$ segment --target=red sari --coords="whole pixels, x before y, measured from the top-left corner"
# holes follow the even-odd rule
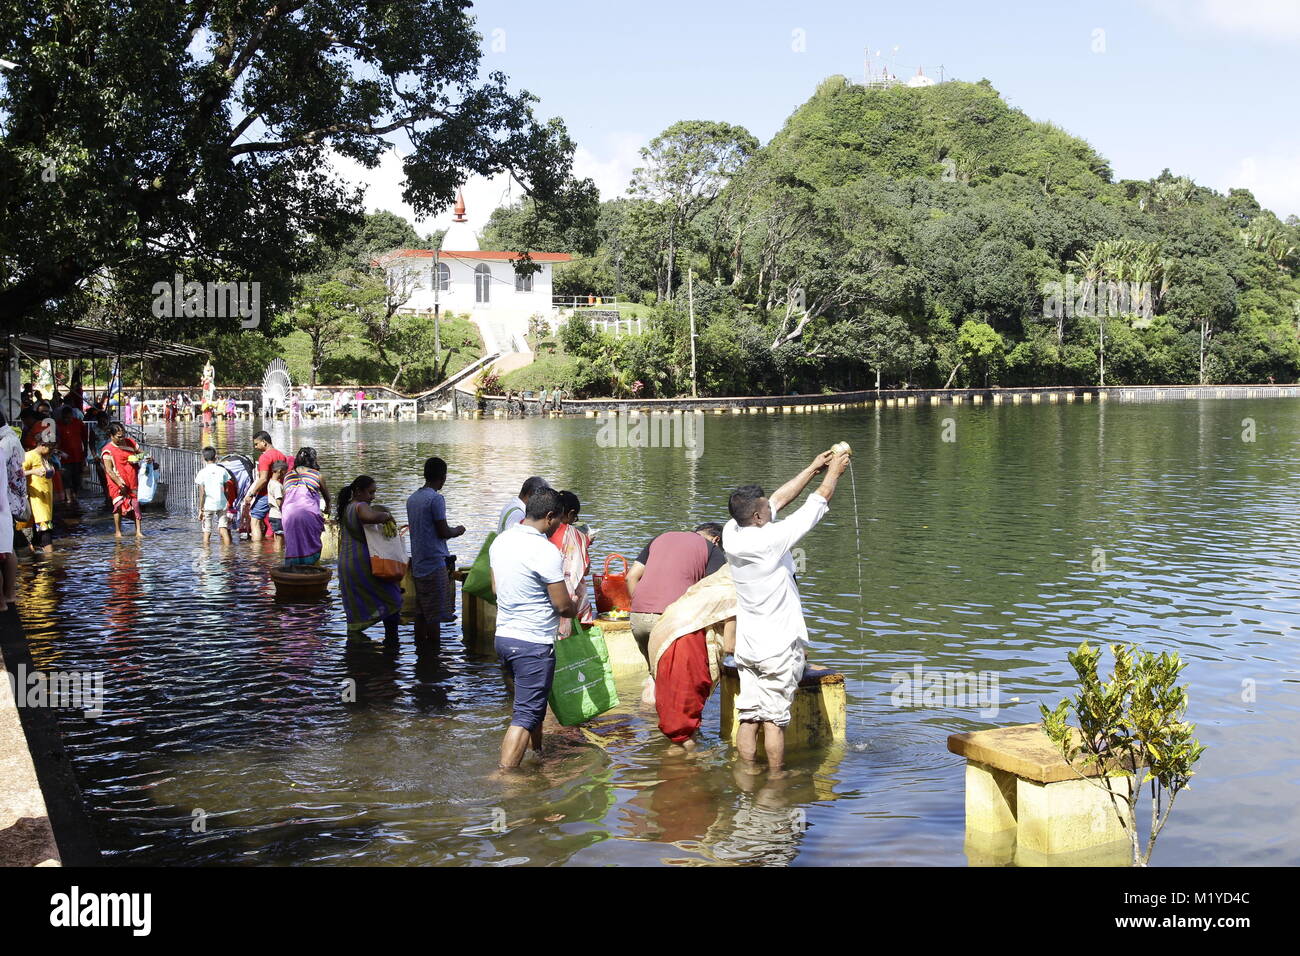
[[[141,454],[139,447],[133,440],[128,438],[129,447],[122,447],[111,441],[104,446],[103,456],[111,459],[112,463],[123,483],[119,485],[106,467],[105,476],[114,512],[133,516],[138,520],[140,516],[138,498],[138,464],[127,461],[129,456]]]

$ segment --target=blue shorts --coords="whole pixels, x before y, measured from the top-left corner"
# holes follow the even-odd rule
[[[511,724],[532,731],[540,727],[544,719],[555,670],[554,645],[521,640],[516,638],[497,636],[494,643],[503,672],[514,684],[514,704]]]
[[[251,517],[259,519],[265,518],[269,515],[270,509],[269,497],[265,495],[259,495],[254,500],[250,509],[250,513]]]

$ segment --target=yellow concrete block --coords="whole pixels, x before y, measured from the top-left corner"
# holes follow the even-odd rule
[[[747,414],[758,414],[761,410],[755,406],[750,406],[747,410]]]
[[[1012,396],[1013,404],[1022,404],[1023,395],[1017,393]]]
[[[972,404],[983,404],[983,395],[976,395],[972,396]]]
[[[781,408],[783,414],[790,414],[793,410],[792,406],[786,405]]]
[[[997,393],[993,393],[992,400],[993,404],[1002,404],[1003,400],[1001,394]]]
[[[793,410],[797,414],[803,414],[806,410],[806,406],[795,406]]]
[[[954,395],[952,398],[952,404],[957,405],[962,404],[963,400],[963,396],[959,395]]]
[[[929,397],[929,403],[932,405],[936,405],[940,404],[940,400],[939,396],[933,395]]]
[[[785,742],[787,750],[820,747],[845,739],[847,701],[846,688],[843,676],[827,670],[825,677],[806,676],[796,691],[792,704],[790,724],[786,727]],[[721,717],[721,731],[723,738],[734,742],[739,724],[734,702],[739,693],[739,677],[734,670],[724,669],[722,680]],[[757,754],[763,754],[763,731],[759,729]]]
[[[1056,393],[1049,393],[1047,397],[1050,403],[1057,403],[1058,397]]]
[[[765,406],[763,410],[767,414],[776,414],[777,410],[775,406],[769,406]]]
[[[896,404],[896,400],[893,398],[887,398],[885,401],[886,406],[892,407]]]
[[[1017,779],[1014,774],[969,760],[966,766],[965,785],[966,832],[995,833],[1015,831],[1017,826],[1016,809]]]
[[[907,399],[907,405],[913,405],[917,404],[917,399],[913,396],[909,396]]]
[[[1108,794],[1093,781],[1079,779],[1043,784],[1017,777],[1016,787],[1017,853],[1052,855],[1104,848],[1119,842],[1129,846],[1128,838]],[[1120,809],[1125,810],[1124,796],[1133,778],[1112,777],[1111,785],[1120,795]]]
[[[1082,394],[1082,399],[1086,404],[1092,401],[1093,396],[1091,392],[1086,392]]]
[[[596,411],[588,409],[584,413],[584,417],[588,418],[592,418],[596,417]]]
[[[1100,391],[1097,394],[1098,401],[1102,401],[1107,400],[1108,396],[1108,392],[1104,391]]]
[[[1065,393],[1065,399],[1067,403],[1071,403],[1075,401],[1076,395],[1073,391]]]
[[[612,671],[616,682],[635,685],[638,697],[641,685],[649,674],[648,665],[637,644],[627,621],[615,622],[597,620],[597,624],[601,629],[605,639]]]

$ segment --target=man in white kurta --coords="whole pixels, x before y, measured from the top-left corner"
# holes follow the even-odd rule
[[[826,514],[839,477],[848,465],[848,456],[826,452],[817,456],[807,468],[768,497],[758,485],[746,485],[733,492],[728,506],[732,517],[725,527],[722,540],[738,597],[735,661],[740,681],[740,693],[736,703],[740,725],[737,744],[742,760],[753,763],[760,723],[764,729],[764,744],[770,772],[782,772],[784,754],[784,728],[789,722],[791,705],[804,669],[808,633],[794,576],[795,565],[790,551]],[[776,520],[778,512],[796,497],[816,474],[826,472],[817,490],[785,520]]]

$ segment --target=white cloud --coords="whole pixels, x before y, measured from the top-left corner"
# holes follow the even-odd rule
[[[452,220],[453,210],[451,205],[430,217],[418,218],[413,208],[401,199],[405,182],[401,157],[396,150],[389,150],[375,169],[367,169],[350,159],[332,153],[330,162],[340,177],[350,185],[365,187],[364,207],[367,211],[382,210],[396,213],[411,221],[421,236],[434,230],[446,228]],[[463,187],[468,219],[477,231],[482,229],[491,213],[497,207],[518,199],[521,194],[519,186],[511,181],[509,175],[501,174],[493,177],[471,177]]]
[[[1283,219],[1292,214],[1300,215],[1300,150],[1290,154],[1274,153],[1265,155],[1243,157],[1225,178],[1225,188],[1248,188],[1264,208],[1271,210]]]
[[[581,145],[575,150],[574,171],[579,178],[590,177],[599,189],[602,200],[609,200],[625,196],[634,169],[641,164],[639,150],[648,140],[638,133],[620,132],[605,135],[604,140],[595,150]]]
[[[454,213],[451,205],[430,217],[419,219],[411,206],[402,200],[404,181],[401,155],[394,149],[385,153],[376,169],[366,169],[357,162],[337,154],[331,154],[331,163],[341,180],[353,186],[362,186],[365,190],[364,204],[367,211],[382,210],[393,212],[410,220],[421,235],[449,226]],[[639,133],[624,132],[606,134],[595,149],[580,145],[575,152],[574,173],[578,178],[591,177],[605,200],[624,196],[633,171],[640,163],[639,150],[646,140]],[[519,200],[523,191],[506,173],[491,177],[471,177],[463,186],[468,219],[476,231],[481,231],[492,211],[498,207]]]
[[[1274,41],[1288,43],[1300,42],[1300,4],[1292,0],[1146,0],[1146,5],[1169,19],[1180,24],[1204,27],[1219,31],[1248,34]]]

